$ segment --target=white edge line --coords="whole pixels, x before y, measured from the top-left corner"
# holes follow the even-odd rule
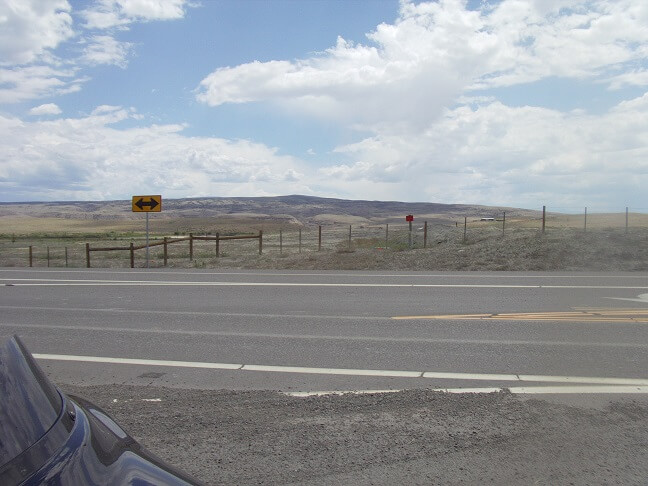
[[[140,286],[212,286],[235,287],[360,287],[387,288],[395,287],[428,288],[536,288],[559,289],[604,289],[608,290],[621,289],[648,289],[646,286],[607,286],[585,285],[547,285],[535,284],[525,285],[491,284],[412,284],[405,283],[399,284],[359,283],[314,283],[306,282],[302,283],[288,282],[199,282],[165,281],[123,280],[99,280],[85,279],[81,280],[65,279],[20,279],[0,278],[0,282],[6,282],[4,286]]]
[[[340,375],[363,376],[378,376],[393,377],[416,378],[422,377],[422,372],[412,371],[380,370],[347,369],[327,368],[315,368],[303,367],[281,366],[253,365],[243,365],[242,370],[247,371],[281,372],[292,373],[315,374]]]
[[[579,394],[595,394],[599,393],[612,394],[648,394],[648,386],[621,386],[617,385],[609,386],[602,386],[549,386],[527,387],[512,387],[507,390],[515,394],[570,394],[574,393]]]
[[[230,370],[311,374],[358,376],[371,376],[413,378],[451,379],[466,380],[503,381],[513,381],[517,382],[530,381],[556,383],[564,383],[608,385],[622,385],[639,387],[648,386],[648,379],[601,377],[556,376],[538,375],[494,374],[459,373],[383,370],[376,370],[325,368],[264,365],[178,361],[86,356],[49,354],[40,354],[34,353],[34,358],[44,360],[140,365]]]
[[[471,388],[438,388],[430,389],[429,391],[457,394],[484,394],[504,392],[509,392],[513,394],[648,394],[648,386],[535,386],[533,387],[517,387],[505,388],[493,387]],[[405,390],[356,390],[342,391],[315,391],[293,392],[283,392],[284,395],[299,398],[304,398],[314,396],[349,395],[396,393]]]
[[[641,386],[648,386],[648,380],[644,379],[622,378],[597,377],[567,376],[526,375],[518,375],[521,381],[551,382],[558,383],[574,383],[600,385],[618,385]]]
[[[346,277],[393,277],[400,278],[404,277],[451,278],[493,278],[497,279],[518,278],[553,278],[557,279],[564,278],[619,278],[642,279],[646,276],[631,274],[626,275],[616,274],[610,275],[592,274],[573,274],[515,275],[492,273],[480,273],[466,272],[466,274],[454,273],[369,273],[360,271],[356,273],[339,273],[332,271],[328,273],[304,273],[296,271],[290,273],[258,272],[201,272],[175,271],[161,271],[150,269],[133,269],[128,271],[104,268],[96,268],[89,271],[85,269],[75,269],[56,268],[48,269],[0,267],[0,272],[45,273],[79,273],[83,274],[94,273],[131,275],[136,274],[175,275],[208,276],[218,275],[229,276],[311,276],[327,277],[331,276]]]
[[[124,358],[101,357],[66,355],[44,354],[34,353],[33,357],[37,359],[47,360],[85,362],[120,364],[179,367],[216,369],[233,370],[240,370],[244,365],[238,364],[200,362],[173,361]]]
[[[338,391],[313,391],[291,392],[282,392],[284,395],[294,397],[301,398],[313,396],[342,395],[346,395],[350,394],[354,395],[369,394],[374,394],[395,393],[403,391],[399,389],[391,389],[389,390],[360,390]]]

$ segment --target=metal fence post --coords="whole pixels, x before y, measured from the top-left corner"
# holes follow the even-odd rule
[[[299,253],[303,252],[302,251],[302,230],[303,229],[299,228]]]
[[[220,236],[218,231],[216,234],[216,256],[217,258],[220,257]]]
[[[424,248],[427,248],[427,242],[428,228],[428,224],[426,220],[424,223]]]
[[[280,250],[280,254],[282,254],[283,244],[282,231],[280,228],[279,232],[279,236]]]
[[[65,250],[65,267],[68,267],[68,248],[66,245]]]
[[[134,268],[134,243],[132,242],[130,242],[130,267],[133,268]]]
[[[46,247],[47,262],[47,266],[49,269],[50,265],[50,250],[49,246]]]
[[[168,261],[168,239],[169,238],[165,237],[163,239],[163,257],[164,265],[166,268]]]
[[[502,235],[506,234],[505,233],[506,214],[506,213],[504,210],[503,215],[503,220],[502,231]]]
[[[263,245],[263,232],[261,229],[259,232],[259,255],[263,254],[262,253]]]
[[[386,223],[385,241],[385,246],[387,247],[388,245],[389,229],[389,225],[390,224]]]
[[[89,268],[91,267],[90,260],[90,247],[89,243],[86,243],[86,258],[87,268]]]
[[[463,239],[463,243],[466,243],[467,229],[467,217],[465,217],[464,220],[464,228]]]
[[[348,245],[348,249],[350,252],[351,248],[352,232],[352,225],[349,225],[349,230]]]
[[[321,251],[322,241],[322,227],[320,224],[318,227],[318,251]]]
[[[33,265],[33,246],[30,245],[29,248],[29,267],[32,267]]]
[[[193,235],[194,234],[190,233],[189,238],[189,257],[190,261],[193,261]]]
[[[625,234],[628,234],[628,207],[626,207],[625,216]]]
[[[543,235],[545,233],[546,217],[546,206],[543,206],[542,224],[542,231]]]

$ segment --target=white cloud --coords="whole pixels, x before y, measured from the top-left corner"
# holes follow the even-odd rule
[[[610,204],[642,206],[643,193],[642,186],[648,183],[648,93],[642,97],[621,103],[604,115],[591,115],[580,112],[565,113],[536,107],[509,107],[495,101],[476,107],[461,106],[448,111],[422,134],[381,134],[336,149],[353,161],[320,169],[321,177],[341,181],[339,187],[368,189],[374,185],[390,192],[380,197],[411,199],[411,194],[420,194],[423,199],[446,202],[476,202],[527,207],[537,201],[540,193],[552,194],[546,204],[571,207],[577,201],[589,201],[591,207],[597,204]],[[609,200],[614,191],[616,200]]]
[[[497,101],[497,91],[487,91],[554,78],[603,83],[612,89],[646,85],[645,67],[648,60],[648,3],[631,0],[506,0],[482,3],[480,10],[470,11],[463,0],[441,0],[433,2],[402,2],[397,20],[391,24],[381,24],[367,36],[366,44],[353,44],[340,38],[334,47],[305,59],[253,62],[215,70],[202,80],[195,95],[199,101],[215,107],[228,103],[266,102],[277,108],[335,120],[365,132],[362,140],[335,148],[335,155],[344,159],[321,168],[315,177],[317,189],[340,196],[409,200],[413,198],[449,202],[479,202],[520,206],[532,205],[549,194],[563,206],[597,193],[615,202],[642,205],[641,183],[648,183],[648,114],[645,97],[622,103],[600,116],[581,110],[565,111],[529,106],[511,107]]]
[[[41,65],[7,68],[0,68],[0,103],[16,103],[28,100],[42,98],[48,96],[59,95],[78,91],[87,79],[75,77],[78,71],[74,69],[64,69]]]
[[[258,101],[270,101],[281,106],[359,124],[364,128],[403,123],[409,128],[434,120],[457,97],[472,90],[531,82],[548,77],[593,78],[616,71],[625,64],[648,59],[648,3],[629,0],[617,1],[558,1],[504,0],[492,7],[487,4],[479,11],[468,10],[462,0],[442,0],[438,2],[402,3],[399,16],[394,24],[381,24],[368,36],[368,45],[354,45],[340,38],[334,47],[316,56],[295,61],[254,62],[216,70],[203,79],[197,91],[197,99],[211,106]]]
[[[63,113],[57,104],[51,103],[43,104],[39,106],[32,108],[29,112],[30,115],[57,115]]]
[[[633,70],[613,77],[605,81],[608,83],[611,90],[617,90],[629,86],[648,86],[648,69],[643,69],[641,70]]]
[[[39,60],[49,49],[56,48],[59,44],[73,36],[71,10],[69,3],[65,0],[5,0],[0,3],[0,65],[25,64]]]
[[[107,35],[97,35],[91,37],[89,43],[85,48],[83,53],[82,60],[88,64],[93,65],[105,64],[114,65],[125,68],[127,64],[127,59],[133,47],[132,43],[117,41],[114,37]]]
[[[182,135],[183,125],[151,125],[122,130],[113,127],[114,123],[135,118],[134,110],[111,106],[101,106],[85,117],[32,122],[0,116],[0,144],[4,147],[0,157],[0,192],[9,200],[111,199],[127,197],[145,190],[153,190],[169,197],[220,195],[234,195],[248,193],[280,194],[296,187],[308,191],[303,181],[303,167],[294,158],[278,155],[276,149],[244,140],[232,141],[217,138],[187,137]]]
[[[86,76],[77,77],[84,67],[103,64],[114,65],[125,69],[134,44],[117,40],[112,32],[98,32],[96,29],[126,28],[134,22],[178,19],[184,17],[185,9],[194,5],[186,0],[99,0],[91,7],[78,13],[87,20],[87,29],[94,29],[91,33],[74,27],[72,6],[66,0],[0,0],[0,103],[14,103],[79,91],[87,80]],[[60,58],[54,51],[73,40],[84,48],[78,57]]]
[[[136,21],[170,20],[184,18],[186,7],[191,5],[187,0],[99,0],[94,6],[82,12],[86,22],[85,27],[91,29],[98,29],[123,28]]]

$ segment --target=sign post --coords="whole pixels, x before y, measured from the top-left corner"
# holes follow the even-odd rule
[[[406,216],[406,221],[409,222],[409,247],[411,250],[412,246],[412,223],[414,219],[413,214],[412,216],[411,214]]]
[[[162,199],[161,195],[149,195],[145,196],[132,196],[132,212],[146,212],[146,268],[149,268],[149,212],[161,212],[162,206]]]

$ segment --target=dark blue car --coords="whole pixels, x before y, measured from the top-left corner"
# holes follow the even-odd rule
[[[81,398],[68,396],[51,383],[18,337],[16,335],[0,348],[0,484],[6,486],[22,484],[27,485],[183,485],[200,483],[174,468],[145,450],[102,410]]]

